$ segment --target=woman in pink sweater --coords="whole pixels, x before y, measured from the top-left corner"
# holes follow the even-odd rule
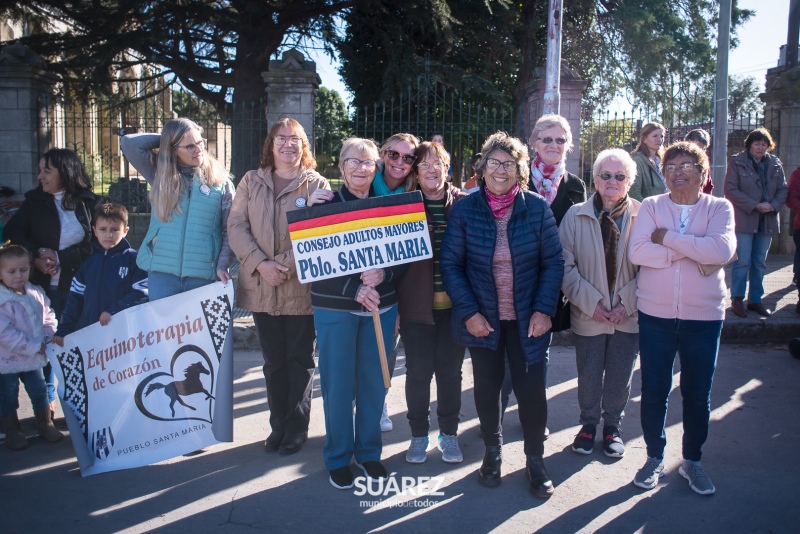
[[[726,289],[723,270],[709,271],[731,259],[736,248],[733,208],[729,201],[701,193],[703,178],[709,168],[708,156],[694,144],[679,141],[668,148],[662,161],[669,193],[644,199],[631,235],[629,255],[632,263],[640,265],[637,299],[639,312],[640,354],[642,385],[641,417],[648,458],[646,464],[635,476],[634,485],[651,490],[665,474],[663,455],[666,444],[665,425],[668,397],[671,390],[674,359],[677,351],[681,362],[681,392],[683,399],[683,463],[679,470],[696,493],[713,495],[715,488],[700,464],[702,446],[707,439],[710,410],[710,394],[725,311],[724,302]]]

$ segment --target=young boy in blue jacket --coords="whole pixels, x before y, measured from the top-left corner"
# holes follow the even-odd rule
[[[128,232],[128,213],[125,207],[119,204],[107,203],[96,207],[93,220],[93,230],[98,242],[94,244],[94,252],[84,261],[74,277],[62,317],[53,341],[63,347],[63,337],[98,321],[104,326],[108,324],[114,314],[127,308],[147,301],[147,272],[140,269],[136,264],[137,252],[125,238]]]

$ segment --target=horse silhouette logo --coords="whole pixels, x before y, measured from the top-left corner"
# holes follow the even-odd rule
[[[171,399],[169,406],[173,417],[175,417],[175,410],[174,406],[176,402],[194,411],[197,409],[186,403],[181,397],[198,393],[205,393],[205,400],[215,399],[205,388],[199,378],[201,374],[209,375],[210,371],[200,362],[196,362],[187,367],[184,372],[185,379],[181,381],[173,381],[166,384],[158,383],[150,383],[144,394],[146,398],[151,393],[160,389]]]
[[[211,423],[215,398],[213,394],[216,369],[206,352],[196,345],[184,345],[178,349],[172,357],[169,373],[161,371],[150,374],[139,383],[134,394],[136,405],[140,412],[149,418],[161,421],[199,420]],[[178,379],[182,371],[184,380]]]

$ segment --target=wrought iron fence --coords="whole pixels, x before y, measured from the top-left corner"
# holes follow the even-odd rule
[[[637,146],[642,127],[649,122],[660,122],[659,117],[650,115],[641,110],[634,110],[629,113],[625,112],[621,114],[600,111],[581,121],[580,143],[581,145],[579,169],[585,182],[591,187],[592,181],[592,166],[597,155],[603,150],[610,148],[620,148],[630,152]],[[749,132],[762,126],[768,129],[777,143],[780,136],[780,112],[766,114],[748,114],[728,121],[727,158],[743,150],[743,142]],[[675,123],[667,127],[664,145],[683,139],[689,131],[700,128],[710,133],[714,144],[713,122],[701,121],[702,122]],[[710,145],[708,150],[709,158],[713,154]]]

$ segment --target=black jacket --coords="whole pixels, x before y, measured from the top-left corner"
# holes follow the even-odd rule
[[[550,206],[556,221],[556,226],[560,226],[560,223],[564,216],[571,206],[587,201],[586,189],[582,180],[573,174],[567,173],[559,185],[556,196]],[[531,192],[539,193],[530,179],[528,186]]]
[[[59,250],[60,222],[54,196],[43,191],[40,186],[25,194],[25,200],[17,212],[4,229],[4,237],[13,243],[24,246],[37,258],[39,248],[47,248],[57,251],[62,270],[57,291],[64,293],[69,292],[72,279],[83,261],[92,253],[92,244],[91,221],[97,198],[91,191],[85,191],[80,196],[74,211],[77,219],[85,231],[84,239],[81,243]],[[31,281],[45,288],[49,288],[50,276],[34,268],[31,272]]]

